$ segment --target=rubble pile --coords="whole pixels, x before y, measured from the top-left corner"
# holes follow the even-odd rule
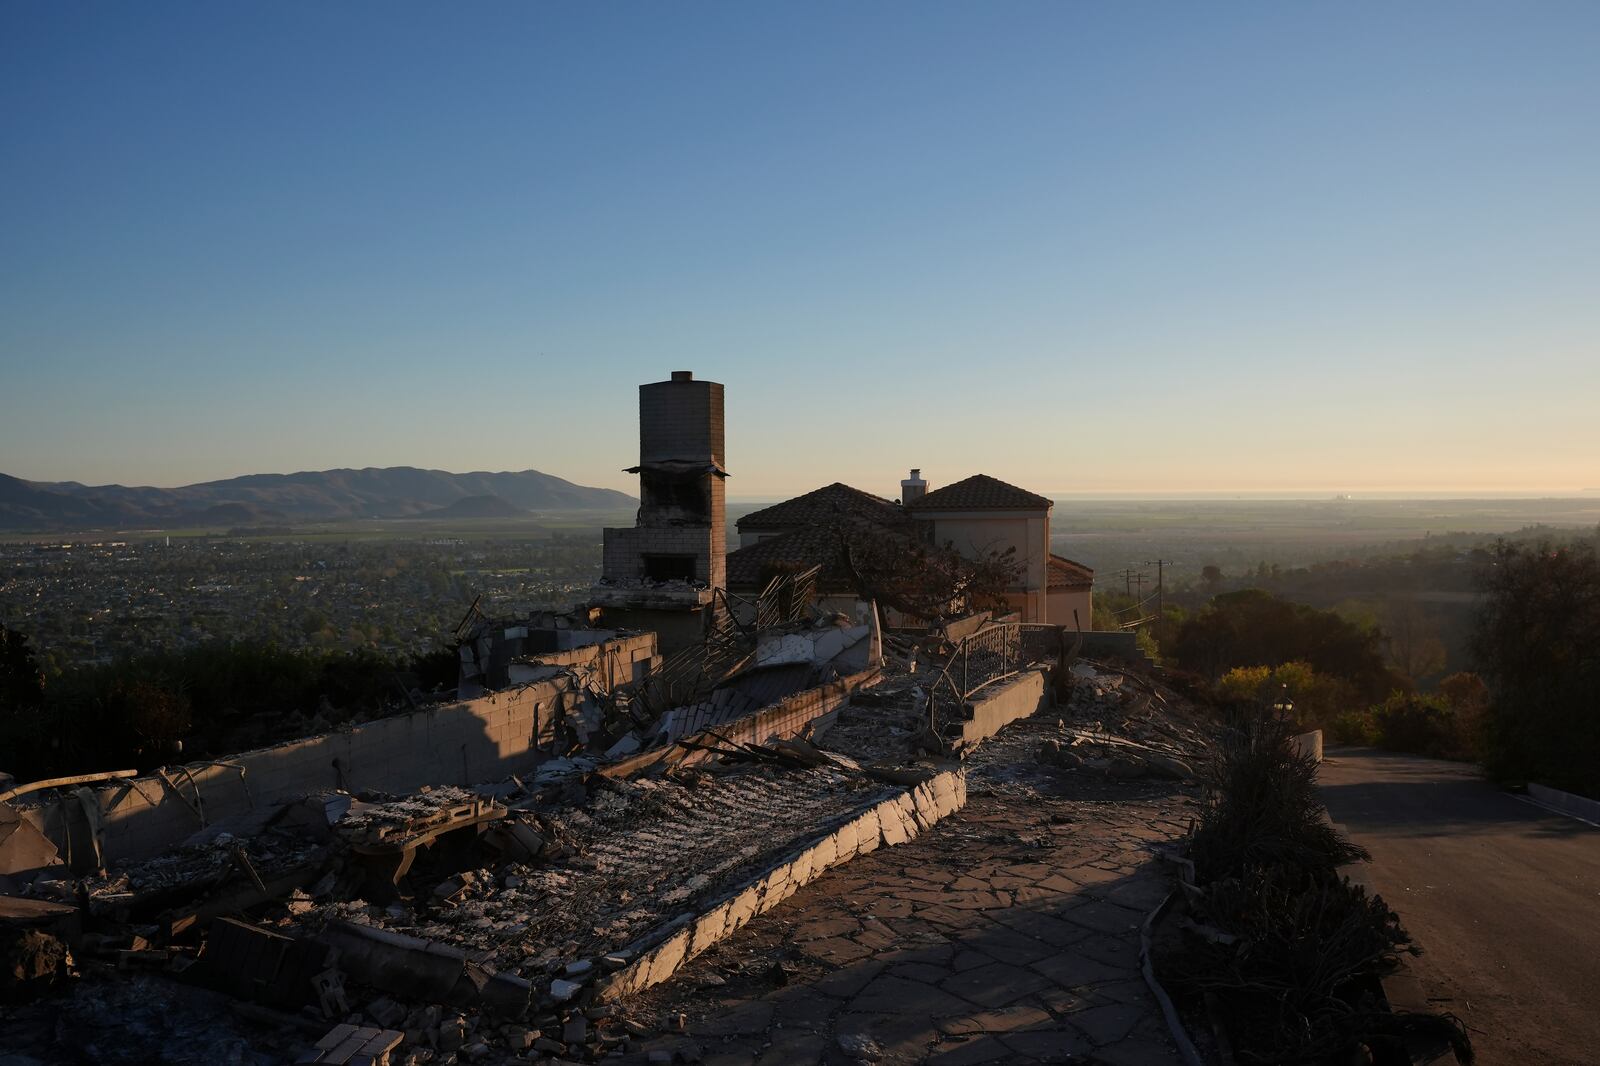
[[[425,826],[439,819],[452,807],[472,803],[479,798],[478,792],[454,786],[438,786],[407,796],[382,801],[346,803],[344,812],[334,822],[341,835],[378,840],[413,832],[420,826]]]
[[[937,742],[933,740],[927,716],[927,692],[933,681],[933,671],[909,672],[903,666],[878,686],[855,694],[820,735],[817,741],[820,747],[872,765],[901,764],[927,752],[939,752]]]
[[[637,1039],[645,1030],[599,999],[595,983],[618,971],[686,919],[753,879],[784,855],[896,792],[898,787],[800,745],[806,760],[778,748],[641,779],[608,779],[588,756],[551,760],[529,775],[471,789],[443,785],[406,796],[321,792],[253,817],[251,825],[210,826],[170,853],[100,875],[41,884],[63,900],[86,898],[85,929],[59,964],[124,983],[135,973],[167,976],[195,989],[217,989],[280,1024],[308,1055],[326,1056],[364,1041],[394,1062],[592,1061]]]
[[[247,835],[237,835],[220,826],[197,834],[181,847],[155,857],[119,868],[114,875],[89,877],[80,882],[92,914],[125,917],[131,911],[202,894],[237,878],[265,884],[296,870],[323,864],[327,855],[327,846],[293,822],[265,827]]]
[[[560,858],[462,870],[405,902],[380,907],[363,900],[322,902],[298,919],[303,929],[377,929],[415,958],[445,949],[459,953],[477,969],[485,990],[497,980],[520,1009],[441,1009],[438,1003],[398,1006],[404,990],[391,986],[365,1015],[372,1024],[401,1029],[410,1061],[552,1055],[587,1060],[626,1045],[640,1033],[610,1005],[595,1003],[594,982],[629,964],[652,933],[734,888],[821,829],[892,794],[892,787],[828,767],[792,771],[759,763],[724,773],[677,771],[674,778],[614,782],[596,776],[587,802],[538,812],[543,826],[563,850]]]
[[[1036,780],[1026,764],[1043,764],[1064,771],[1110,781],[1192,781],[1206,760],[1211,744],[1210,729],[1203,714],[1182,696],[1136,672],[1080,661],[1072,666],[1070,694],[1064,707],[1013,724],[1001,735],[985,743],[968,757],[967,763],[983,787],[1004,794],[1032,794]]]
[[[310,909],[301,919],[309,929],[336,919],[463,947],[484,965],[533,977],[548,974],[551,963],[604,957],[699,902],[729,888],[824,825],[884,798],[891,790],[880,783],[829,768],[783,770],[770,766],[752,766],[724,776],[681,770],[677,778],[613,781],[597,777],[586,803],[539,811],[541,829],[560,844],[562,857],[536,863],[516,861],[455,872],[407,902],[380,907],[366,900],[329,901]]]
[[[664,717],[633,693],[607,694],[581,683],[559,709],[565,747],[524,775],[468,788],[436,785],[409,795],[324,790],[209,826],[197,807],[201,827],[184,845],[153,859],[74,879],[60,864],[29,891],[62,901],[83,928],[60,932],[61,958],[38,956],[74,993],[32,1005],[63,1020],[93,1000],[92,988],[140,978],[211,996],[278,1032],[271,1061],[407,1063],[597,1061],[651,1032],[601,996],[606,980],[800,849],[927,777],[928,769],[893,771],[915,760],[925,698],[917,676],[902,658],[887,666],[891,684],[842,716],[831,753],[798,738],[759,745],[724,741],[714,727],[683,742],[710,751],[702,763],[616,772],[604,751],[619,734],[661,744]],[[718,709],[759,707],[856,665],[870,648],[868,627],[815,619],[781,624],[710,691],[706,703]],[[154,1037],[131,1034],[128,1043],[148,1059],[170,1056]],[[215,1055],[218,1061],[257,1061],[233,1045]]]

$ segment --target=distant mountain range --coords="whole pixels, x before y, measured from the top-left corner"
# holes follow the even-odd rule
[[[0,528],[16,530],[62,530],[140,526],[166,527],[276,524],[370,518],[434,518],[511,517],[532,511],[632,509],[636,499],[614,490],[581,486],[538,471],[454,473],[408,467],[393,467],[251,475],[175,488],[88,486],[75,482],[30,482],[0,473]]]

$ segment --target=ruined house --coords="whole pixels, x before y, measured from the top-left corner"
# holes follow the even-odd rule
[[[956,568],[964,553],[1011,547],[1025,562],[1016,592],[1034,618],[1056,613],[1056,590],[1087,595],[1091,572],[1047,553],[1049,501],[982,475],[929,494],[914,471],[898,503],[838,483],[745,517],[737,552],[726,553],[722,385],[681,372],[640,388],[640,504],[636,526],[605,530],[603,578],[581,609],[506,620],[470,613],[457,633],[462,682],[452,699],[263,749],[137,775],[130,770],[24,785],[0,809],[0,873],[10,877],[12,925],[46,921],[95,976],[86,996],[119,996],[130,971],[163,977],[165,985],[126,987],[128,997],[193,984],[247,1002],[305,1062],[513,1061],[539,1055],[596,1062],[635,1039],[611,1006],[654,983],[830,867],[914,836],[965,803],[965,772],[946,760],[1041,706],[1068,660],[1066,635],[1050,626],[994,621],[985,610],[919,634],[885,634],[881,613],[839,564],[841,542]],[[36,954],[38,984],[67,982],[65,958]]]

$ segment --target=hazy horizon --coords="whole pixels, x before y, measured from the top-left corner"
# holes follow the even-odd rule
[[[1555,486],[1547,488],[1467,490],[1456,488],[1406,489],[1343,489],[1333,486],[1319,487],[1244,489],[1219,488],[1094,490],[1066,490],[1028,486],[1031,490],[1055,500],[1103,501],[1161,501],[1165,502],[1238,500],[1327,502],[1346,497],[1349,501],[1454,500],[1524,499],[1529,500],[1581,500],[1600,495],[1600,488]],[[92,482],[79,478],[50,479],[29,477],[9,469],[0,472],[35,483],[76,482],[91,488],[115,485],[126,487],[170,489],[255,475],[291,475],[311,472],[364,469],[346,464],[293,470],[255,470],[192,482],[160,484],[150,481]],[[732,505],[776,503],[841,479],[820,474],[809,487],[783,493],[729,494],[726,501]],[[509,468],[500,469],[482,468],[452,471],[430,466],[418,469],[441,470],[451,474],[517,472]],[[886,489],[863,483],[854,486],[891,499],[898,497],[897,486]],[[557,470],[525,466],[576,484],[583,484]],[[932,489],[969,475],[961,474],[945,482],[929,481]]]

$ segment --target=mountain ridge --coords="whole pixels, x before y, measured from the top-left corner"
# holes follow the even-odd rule
[[[207,513],[218,514],[249,508],[291,521],[312,522],[364,518],[405,518],[447,509],[462,499],[493,496],[518,511],[599,510],[632,509],[638,501],[616,490],[583,486],[537,470],[459,473],[405,466],[252,474],[176,487],[107,485],[91,486],[76,482],[33,482],[0,473],[0,529],[64,530],[135,524],[180,525],[186,521],[208,525]]]

